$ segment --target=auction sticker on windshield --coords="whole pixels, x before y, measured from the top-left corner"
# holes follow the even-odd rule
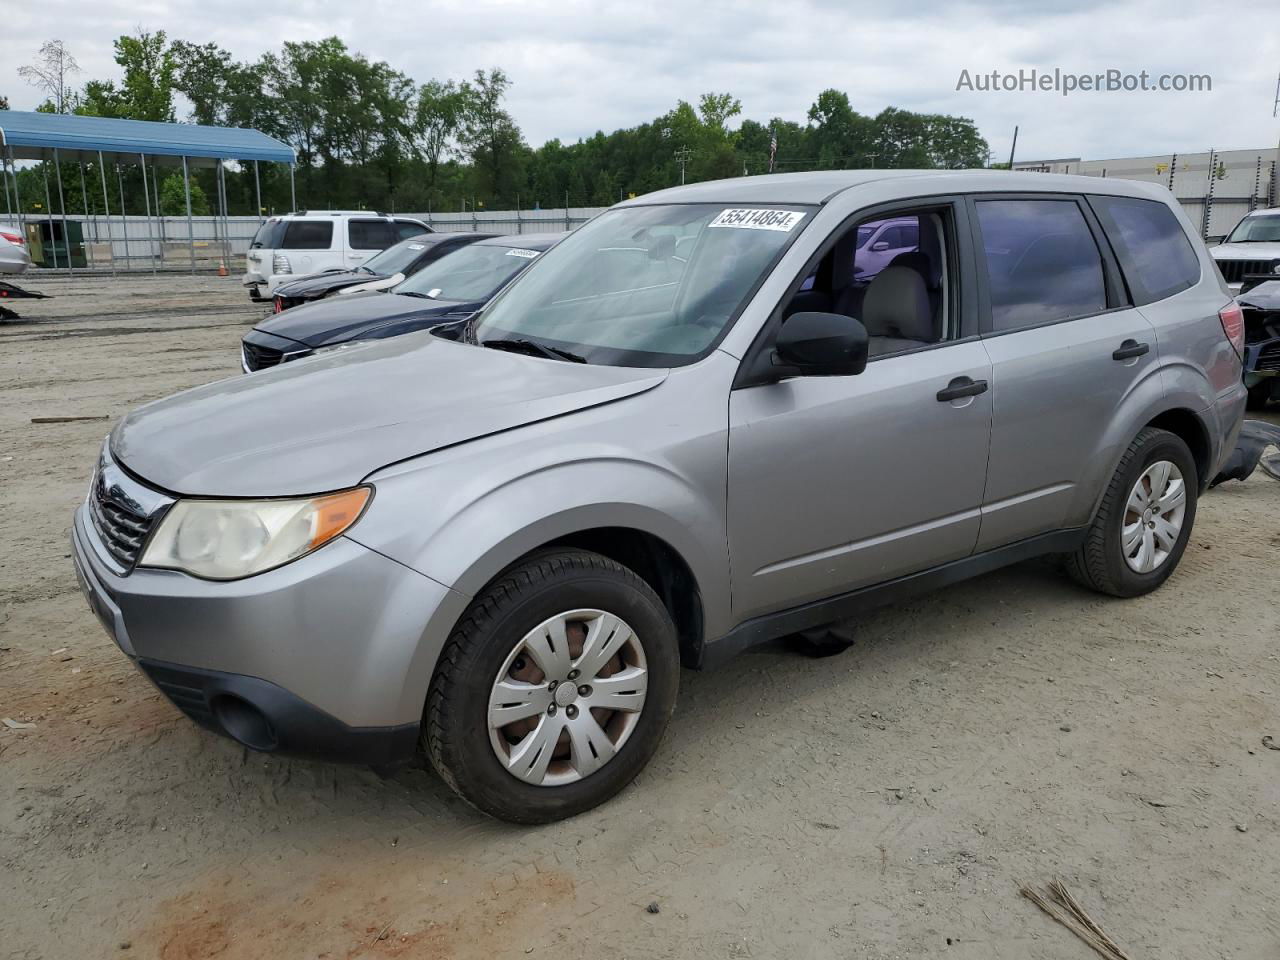
[[[709,223],[708,227],[729,227],[790,232],[806,215],[802,212],[787,210],[748,208],[732,208],[724,210]]]
[[[507,252],[507,256],[515,256],[528,259],[532,259],[537,257],[540,252],[522,248],[513,248]]]

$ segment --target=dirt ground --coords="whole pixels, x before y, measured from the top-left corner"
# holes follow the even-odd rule
[[[879,613],[859,625],[857,647],[835,659],[806,660],[779,643],[745,654],[719,673],[684,673],[680,704],[664,745],[640,780],[603,808],[563,824],[524,830],[488,821],[455,799],[428,768],[382,778],[370,771],[251,754],[188,723],[129,665],[84,606],[69,559],[68,526],[109,423],[135,405],[237,371],[237,339],[263,313],[232,277],[29,281],[57,298],[21,306],[25,321],[0,323],[0,477],[6,535],[0,542],[0,716],[35,726],[0,731],[0,956],[16,958],[458,958],[1056,958],[1090,958],[1088,948],[1018,895],[1019,884],[1061,877],[1133,959],[1280,958],[1280,751],[1262,744],[1265,735],[1280,743],[1279,483],[1260,473],[1207,494],[1182,568],[1156,595],[1124,603],[1082,592],[1046,562],[1027,563]],[[36,425],[32,417],[100,417]]]

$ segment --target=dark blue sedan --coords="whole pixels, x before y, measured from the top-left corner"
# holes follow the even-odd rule
[[[488,238],[492,234],[461,232],[416,235],[401,241],[369,258],[365,263],[353,269],[336,268],[279,284],[272,301],[275,313],[346,291],[354,293],[355,289],[382,290],[392,287],[439,259],[471,243]]]
[[[555,233],[492,237],[474,242],[435,261],[387,292],[364,292],[337,296],[299,306],[268,317],[242,339],[242,367],[248,373],[313,354],[316,350],[353,341],[386,338],[469,318],[537,257],[567,234]]]

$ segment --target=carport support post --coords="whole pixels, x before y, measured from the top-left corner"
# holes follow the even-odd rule
[[[6,215],[12,215],[12,208],[10,200],[8,164],[4,157],[0,157],[0,178],[4,183],[4,191],[6,211]]]
[[[98,151],[98,162],[104,202],[104,211],[107,234],[107,242],[109,247],[112,276],[116,274],[114,245],[110,217],[107,183],[105,176],[105,166],[102,153]]]
[[[183,155],[182,159],[186,217],[187,221],[191,272],[193,276],[196,270],[195,261],[194,236],[188,164],[187,156]]]
[[[253,163],[254,169],[255,196],[256,200],[256,216],[261,224],[263,218],[259,174],[259,163],[256,159]]]
[[[69,275],[73,275],[74,271],[71,254],[69,236],[67,225],[63,187],[60,174],[60,163],[58,151],[55,147],[53,151],[55,170],[55,176],[60,202],[60,214],[64,232],[64,246],[67,258],[67,267]]]
[[[295,163],[291,163],[289,168],[290,172],[291,204],[292,212],[297,212],[296,190],[295,177]]]
[[[148,245],[152,263],[153,276],[157,275],[157,267],[155,255],[155,248],[152,244],[151,229],[150,189],[147,182],[145,159],[145,154],[139,154],[142,173],[142,182],[144,189],[144,211],[147,224],[148,240]]]
[[[82,159],[77,159],[77,165],[81,183],[83,207],[86,222],[89,221],[91,216],[87,196],[87,191],[84,170],[85,165]],[[97,242],[97,226],[96,217],[93,218],[94,234],[94,241]],[[86,265],[88,266],[89,259],[86,252]]]
[[[21,204],[15,160],[13,156],[12,147],[8,147],[9,158],[8,162],[10,172],[13,178],[14,196],[18,219],[19,228],[24,238],[26,237],[25,228],[25,219]]]
[[[130,258],[130,252],[127,221],[125,211],[125,204],[122,174],[120,163],[116,161],[115,166],[118,182],[122,227],[122,236],[125,252],[124,257],[126,265],[126,269],[131,269]]]
[[[41,167],[46,199],[46,214],[49,226],[50,246],[50,252],[53,257],[53,268],[56,269],[57,263],[56,244],[54,243],[53,228],[52,208],[47,175],[47,161],[42,161]]]
[[[152,192],[155,202],[155,222],[157,241],[157,248],[160,262],[163,266],[164,258],[163,244],[164,240],[164,223],[161,211],[157,172],[159,164],[153,160],[152,169]]]

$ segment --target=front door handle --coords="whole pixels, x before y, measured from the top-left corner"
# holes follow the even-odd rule
[[[936,398],[940,403],[979,395],[987,391],[989,383],[985,380],[974,380],[966,376],[962,376],[952,379],[948,386],[936,393]]]
[[[1120,361],[1131,359],[1142,356],[1148,353],[1150,349],[1149,344],[1138,342],[1132,339],[1127,339],[1112,354],[1113,360]]]

